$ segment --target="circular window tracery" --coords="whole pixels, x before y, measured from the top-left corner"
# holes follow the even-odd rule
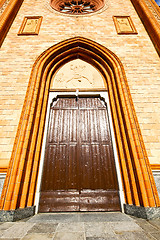
[[[104,6],[104,2],[101,0],[51,0],[50,5],[51,3],[52,8],[60,12],[67,14],[71,14],[78,15],[92,13],[99,10],[100,9]]]

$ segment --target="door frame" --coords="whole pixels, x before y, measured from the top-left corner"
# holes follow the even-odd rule
[[[124,205],[125,201],[123,188],[120,168],[116,146],[115,135],[114,136],[113,124],[112,119],[110,106],[108,92],[106,91],[96,91],[92,92],[88,91],[86,92],[75,90],[77,91],[61,92],[49,92],[49,96],[48,101],[46,116],[44,132],[43,136],[43,140],[41,154],[39,169],[37,185],[35,197],[35,204],[34,204],[36,207],[35,211],[36,215],[38,213],[40,196],[41,184],[42,179],[43,169],[45,154],[45,148],[47,139],[48,127],[49,125],[50,109],[51,104],[55,98],[57,98],[58,95],[63,96],[89,96],[93,96],[91,97],[98,95],[104,99],[107,106],[109,122],[109,126],[111,137],[112,144],[114,157],[118,183],[119,189],[119,195],[120,201],[121,211],[124,212]]]

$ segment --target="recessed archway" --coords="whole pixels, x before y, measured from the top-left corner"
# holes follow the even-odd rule
[[[121,62],[116,55],[106,48],[90,40],[79,37],[75,37],[53,46],[39,56],[34,65],[32,71],[21,116],[17,134],[13,150],[9,168],[3,190],[1,204],[1,209],[6,210],[14,210],[20,208],[30,207],[34,205],[35,192],[37,183],[37,179],[45,119],[50,82],[53,75],[60,67],[71,60],[79,58],[91,64],[98,69],[107,81],[108,91],[113,122],[120,165],[126,204],[147,207],[155,207],[159,205],[159,200],[153,177],[151,171],[145,148],[139,127],[131,97],[123,66]]]

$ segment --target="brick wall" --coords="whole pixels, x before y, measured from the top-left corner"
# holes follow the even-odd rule
[[[1,97],[0,102],[0,167],[7,167],[9,162],[14,141],[26,91],[32,67],[37,57],[44,51],[51,46],[63,40],[77,36],[82,36],[93,40],[103,45],[115,53],[123,63],[127,77],[142,133],[147,150],[150,162],[152,164],[160,163],[160,100],[160,65],[159,58],[142,24],[129,0],[119,1],[121,0],[107,0],[105,8],[98,12],[91,15],[81,16],[71,16],[62,14],[55,11],[49,6],[49,1],[45,0],[25,0],[1,48],[0,61],[0,80],[1,84],[0,93]],[[19,36],[17,35],[24,16],[43,16],[43,19],[39,34],[38,36]],[[138,35],[117,35],[112,17],[115,15],[130,15],[138,32]]]

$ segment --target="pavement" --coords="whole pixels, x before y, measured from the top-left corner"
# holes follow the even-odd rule
[[[129,240],[141,240],[156,239],[160,240],[160,219],[146,221],[148,220],[132,217],[123,213],[119,212],[99,213],[50,213],[38,214],[30,218],[16,222],[8,222],[0,224],[0,240],[9,240],[13,239],[24,240],[77,240],[120,240],[124,239]]]

